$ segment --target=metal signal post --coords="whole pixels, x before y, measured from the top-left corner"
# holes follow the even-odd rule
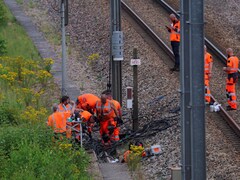
[[[113,98],[119,102],[121,105],[122,103],[122,75],[121,62],[123,59],[123,34],[121,30],[121,14],[120,9],[121,1],[119,0],[111,0],[111,54],[110,56],[112,76],[112,86]]]
[[[67,2],[69,1],[65,0],[61,0],[61,23],[62,39],[62,87],[61,92],[62,96],[63,96],[67,94],[66,87],[66,63],[67,59],[66,50],[66,41],[65,30],[65,26],[67,22],[65,22],[66,20],[66,13],[65,11],[67,6],[68,8]]]

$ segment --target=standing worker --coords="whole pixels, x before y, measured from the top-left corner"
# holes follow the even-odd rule
[[[78,112],[80,108],[81,109],[88,111],[92,114],[94,114],[96,110],[96,102],[101,100],[95,95],[91,94],[84,94],[80,95],[77,99],[76,104],[76,109]]]
[[[53,130],[55,135],[55,138],[59,138],[59,134],[61,138],[61,136],[65,136],[66,134],[66,118],[65,118],[63,113],[56,110],[58,110],[58,104],[53,104],[52,108],[53,112],[53,114],[51,114],[48,118],[48,120],[47,125],[51,127],[52,127]]]
[[[114,130],[116,127],[116,125],[114,121],[114,117],[118,117],[118,113],[115,107],[111,101],[107,99],[105,92],[103,92],[101,96],[101,100],[96,103],[96,107],[97,117],[100,123],[100,134],[102,138],[105,143],[111,140],[112,141],[118,141],[119,139],[119,131],[114,131]]]
[[[213,60],[211,54],[207,52],[207,48],[205,44],[204,46],[204,52],[205,58],[204,56],[205,60],[204,71],[205,89],[205,100],[206,104],[211,104],[211,95],[209,86],[212,72]]]
[[[180,45],[180,21],[176,18],[175,14],[170,14],[170,18],[171,22],[172,22],[170,27],[168,26],[166,26],[167,29],[170,34],[170,38],[171,44],[175,59],[175,63],[174,67],[169,70],[174,71],[179,71],[180,59],[179,49]]]
[[[238,76],[238,72],[239,60],[233,53],[233,49],[229,48],[226,51],[226,52],[228,56],[227,63],[227,67],[223,67],[223,70],[228,74],[226,82],[226,93],[228,100],[228,104],[227,109],[228,111],[232,110],[236,110],[237,108],[237,101],[235,86],[237,82]]]
[[[107,90],[108,91],[105,91],[106,96],[108,100],[109,100],[113,103],[115,107],[118,112],[119,118],[122,118],[122,110],[121,105],[118,101],[113,99],[111,91]]]

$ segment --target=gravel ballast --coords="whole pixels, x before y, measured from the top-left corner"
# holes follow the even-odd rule
[[[71,9],[70,23],[67,29],[69,36],[68,46],[72,48],[69,54],[68,69],[68,74],[78,85],[81,89],[81,93],[94,93],[99,95],[101,91],[105,89],[108,77],[109,41],[109,5],[108,1],[97,1],[91,0],[87,1],[77,0],[72,0]],[[125,43],[124,47],[123,76],[123,105],[125,105],[125,88],[132,85],[132,68],[129,64],[132,54],[133,47],[137,47],[139,51],[139,56],[142,60],[142,64],[139,68],[139,101],[140,115],[145,118],[140,118],[141,124],[145,124],[148,121],[169,115],[169,110],[179,105],[179,93],[178,95],[179,84],[178,75],[169,73],[169,68],[165,62],[170,60],[164,54],[160,57],[142,38],[128,22],[123,17],[122,24],[122,28],[124,32],[124,39]],[[234,147],[231,147],[231,142],[227,142],[227,139],[221,129],[217,128],[218,120],[218,115],[211,113],[207,113],[206,120],[207,134],[206,138],[207,146],[207,159],[208,179],[237,179],[240,175],[240,157],[236,153]],[[160,156],[147,159],[142,164],[142,169],[145,173],[147,179],[167,179],[170,175],[169,166],[180,164],[180,125],[178,121],[177,124],[165,131],[159,133],[155,136],[144,141],[146,145],[161,144],[164,153]],[[166,13],[159,10],[152,0],[131,0],[125,1],[138,12],[139,11],[143,17],[168,45],[168,34],[163,27],[170,23]],[[49,5],[50,1],[44,0],[40,0],[34,8],[26,8],[27,13],[32,16],[39,28],[44,24],[38,13],[42,13],[47,19],[53,30],[59,30],[57,24],[59,21],[57,14]],[[87,57],[96,53],[100,54],[100,58],[92,63],[87,60]],[[176,100],[171,104],[167,110],[160,112],[159,109],[162,105],[166,105],[172,99]],[[149,105],[153,100],[163,94],[167,97],[153,105]],[[224,74],[220,71],[216,71],[219,73],[214,75],[213,80],[218,77],[222,77],[221,80],[224,81]],[[57,44],[53,45],[57,52],[61,52],[61,47]],[[222,67],[215,62],[214,70]],[[215,91],[213,86],[212,91],[217,93],[219,86]],[[222,89],[226,86],[221,81]],[[222,95],[222,91],[218,94]]]

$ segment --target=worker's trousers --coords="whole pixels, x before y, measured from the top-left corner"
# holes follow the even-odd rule
[[[179,69],[180,61],[180,53],[179,55],[180,42],[175,41],[171,41],[171,44],[173,52],[175,59],[175,67],[178,67]]]
[[[119,129],[120,128],[116,127],[116,124],[114,120],[112,119],[108,119],[110,120],[107,120],[100,122],[100,135],[102,136],[104,134],[108,135],[110,139],[110,140],[117,141],[119,140]],[[109,126],[112,125],[114,126],[114,130],[113,133],[110,133],[108,127]]]
[[[233,74],[228,74],[228,77],[226,81],[226,90],[227,100],[230,107],[234,109],[237,109],[237,103],[236,99],[237,101],[235,86],[237,82],[238,76],[238,74],[236,73],[231,73]]]
[[[204,77],[205,77],[205,102],[206,102],[210,103],[211,101],[211,95],[209,86],[210,82],[209,77],[206,73]]]

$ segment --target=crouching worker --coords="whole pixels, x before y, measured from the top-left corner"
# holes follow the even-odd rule
[[[137,141],[135,144],[135,145],[131,143],[129,144],[129,148],[128,150],[124,152],[123,157],[121,162],[123,163],[126,162],[126,163],[130,161],[128,160],[134,160],[132,159],[144,157],[146,156],[146,153],[143,146],[143,143]]]
[[[62,140],[65,135],[66,137],[66,119],[64,115],[64,113],[56,111],[58,110],[58,104],[53,104],[52,109],[53,110],[53,114],[51,114],[48,118],[47,125],[51,127],[54,132],[54,135],[55,139],[59,139]]]
[[[86,133],[90,138],[91,140],[92,138],[92,134],[91,136],[93,126],[94,126],[95,121],[95,117],[90,113],[88,111],[80,110],[76,111],[75,109],[74,115],[70,118],[68,118],[68,129],[70,129],[71,133],[70,132],[70,137],[73,137],[76,141],[80,142],[81,138],[80,137],[81,132],[80,123],[82,127],[82,133]]]
[[[95,121],[95,116],[90,113],[87,111],[83,111],[79,113],[79,115],[82,120],[82,121],[86,126],[87,131],[90,138],[92,138],[92,131]]]
[[[101,94],[101,100],[96,102],[96,109],[98,121],[100,122],[100,134],[102,138],[104,144],[110,143],[115,141],[119,141],[119,130],[116,126],[116,124],[114,121],[115,116],[119,117],[118,113],[114,105],[111,101],[107,99],[105,92]]]

